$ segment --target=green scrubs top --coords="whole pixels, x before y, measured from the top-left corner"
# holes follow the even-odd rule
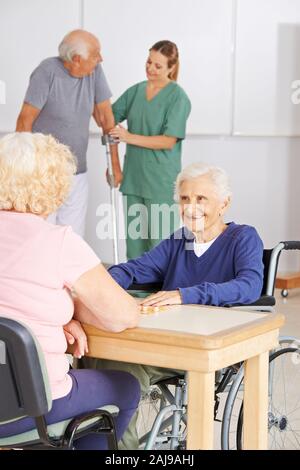
[[[183,89],[175,82],[171,82],[149,101],[146,97],[147,80],[129,88],[113,105],[113,111],[116,123],[127,120],[128,129],[130,133],[148,136],[163,135],[177,137],[177,142],[171,150],[154,150],[127,144],[123,172],[123,180],[120,189],[123,194],[134,195],[151,199],[155,196],[161,198],[172,197],[176,178],[181,169],[181,149],[182,141],[185,137],[186,124],[191,108],[190,101]]]

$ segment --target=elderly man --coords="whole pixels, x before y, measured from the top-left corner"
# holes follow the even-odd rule
[[[64,144],[68,145],[78,161],[77,171],[69,197],[63,206],[54,214],[50,216],[51,222],[63,225],[71,225],[74,231],[80,235],[84,235],[88,196],[88,188],[86,154],[88,143],[90,115],[92,115],[105,134],[114,127],[114,119],[110,102],[111,92],[100,64],[102,60],[100,44],[97,38],[89,32],[82,30],[75,30],[66,35],[59,46],[59,56],[46,59],[33,71],[20,114],[18,118],[16,130],[21,131],[40,132],[44,134],[51,134]],[[115,181],[116,186],[121,182],[122,177],[116,145],[111,148]]]
[[[184,226],[154,248],[137,259],[111,267],[108,271],[119,285],[126,289],[133,283],[162,283],[162,291],[152,295],[143,300],[141,309],[146,310],[168,305],[183,304],[199,304],[223,306],[227,304],[250,304],[259,298],[263,283],[263,244],[255,229],[250,226],[224,222],[224,216],[230,204],[231,194],[228,177],[224,170],[201,163],[195,163],[185,168],[178,176],[176,182],[176,199],[179,203],[180,213]],[[150,386],[162,379],[174,376],[177,371],[138,364],[129,364],[106,360],[85,358],[84,363],[98,368],[124,370],[130,372],[137,377],[141,385],[142,394],[146,394]],[[122,445],[128,449],[138,448],[138,439],[135,425],[137,420],[135,416],[125,432]]]

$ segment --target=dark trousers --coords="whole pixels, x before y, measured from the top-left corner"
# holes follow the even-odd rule
[[[114,405],[118,407],[120,411],[118,416],[115,420],[117,439],[120,440],[138,406],[140,398],[140,387],[138,381],[129,373],[120,371],[77,370],[74,369],[69,372],[73,382],[73,386],[69,394],[53,401],[51,410],[46,416],[47,424],[51,424],[71,418],[75,416],[95,409],[105,405]],[[17,421],[1,425],[0,428],[0,437],[6,437],[22,433],[31,430],[35,428],[35,421],[31,418],[24,418]],[[84,450],[91,449],[107,449],[107,444],[106,439],[103,435],[91,434],[74,441],[75,448]]]

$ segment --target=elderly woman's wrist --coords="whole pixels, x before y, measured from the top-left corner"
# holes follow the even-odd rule
[[[194,291],[193,287],[187,287],[185,288],[179,288],[178,291],[179,291],[182,303],[183,304],[188,304],[197,303],[196,301],[195,303],[195,298]]]
[[[182,305],[184,303],[183,298],[181,291],[180,287],[179,289],[178,287],[177,291]]]

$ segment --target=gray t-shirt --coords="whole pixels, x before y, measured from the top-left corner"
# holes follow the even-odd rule
[[[62,143],[68,145],[78,161],[78,174],[87,171],[86,156],[89,134],[89,123],[95,105],[110,98],[111,93],[101,66],[98,64],[92,74],[81,78],[71,76],[59,57],[52,57],[44,60],[32,73],[24,101],[41,110],[33,125],[33,132],[40,132],[46,134],[51,134]]]

